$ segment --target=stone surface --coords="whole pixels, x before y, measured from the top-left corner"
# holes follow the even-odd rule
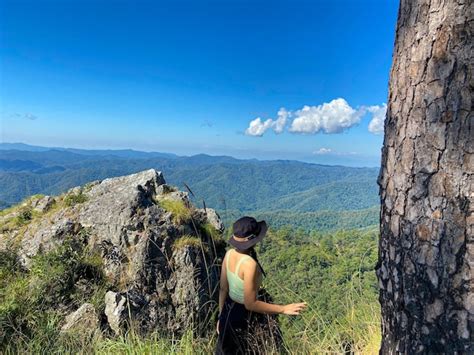
[[[383,323],[382,354],[447,353],[474,353],[473,329],[474,317],[472,304],[474,289],[473,223],[474,125],[473,103],[474,97],[474,6],[472,1],[402,0],[400,4],[389,91],[389,100],[382,153],[382,166],[378,180],[381,198],[381,237],[379,247],[379,260],[376,268],[379,281]]]
[[[127,318],[127,298],[122,296],[118,293],[112,291],[108,291],[105,296],[105,314],[110,328],[114,331],[116,335],[120,335],[122,332],[122,328]]]
[[[47,212],[53,205],[55,202],[54,198],[50,196],[45,196],[41,198],[32,202],[32,207],[34,211],[41,213]]]
[[[100,255],[111,291],[107,293],[105,315],[111,329],[118,335],[132,323],[145,333],[158,329],[164,332],[180,333],[198,323],[202,327],[209,327],[209,322],[201,322],[213,312],[216,306],[219,277],[218,259],[223,258],[225,245],[221,240],[214,241],[211,236],[205,235],[200,226],[208,222],[208,218],[190,204],[186,193],[166,186],[162,174],[154,170],[148,170],[136,174],[99,181],[72,189],[65,195],[84,195],[82,201],[69,206],[64,205],[29,224],[24,232],[20,242],[19,257],[26,269],[30,266],[32,257],[39,253],[52,250],[62,243],[66,236],[80,236],[85,239],[86,247]],[[159,201],[165,197],[169,199],[180,200],[189,208],[192,218],[188,221],[177,223],[172,214],[161,207]],[[201,239],[203,248],[188,246],[177,249],[172,246],[182,236],[193,236]],[[218,216],[213,214],[214,224],[219,225]]]
[[[210,223],[217,231],[222,232],[224,231],[224,225],[220,217],[217,212],[213,209],[209,208],[204,209],[206,210],[202,209],[206,215],[208,223]]]
[[[61,332],[70,332],[87,333],[88,336],[92,334],[99,329],[99,321],[97,313],[93,305],[89,303],[85,303],[79,308],[74,312],[68,315],[65,320],[65,324],[61,327]]]

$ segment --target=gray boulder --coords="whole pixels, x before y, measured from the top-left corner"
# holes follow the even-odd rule
[[[55,202],[54,198],[50,196],[45,196],[41,198],[33,201],[32,202],[32,207],[34,211],[41,213],[47,212],[54,204]]]
[[[215,210],[210,208],[205,208],[207,209],[201,209],[200,211],[204,212],[206,218],[209,224],[217,230],[218,232],[222,233],[224,230],[224,225],[220,217],[216,211]]]
[[[224,256],[225,246],[222,240],[206,234],[206,228],[200,227],[209,223],[222,232],[223,227],[217,214],[209,209],[206,215],[190,204],[188,194],[166,184],[161,172],[152,169],[126,176],[107,179],[71,189],[64,195],[55,198],[57,205],[54,210],[29,224],[21,235],[19,257],[24,267],[29,268],[35,255],[53,250],[63,243],[68,237],[81,238],[87,250],[100,255],[104,273],[112,290],[106,294],[105,318],[114,333],[119,334],[132,325],[144,333],[159,329],[164,332],[182,333],[192,325],[194,330],[207,327],[207,318],[216,308],[219,277],[218,260]],[[177,208],[170,208],[166,201],[172,201]]]
[[[61,331],[62,333],[73,332],[78,333],[82,333],[85,335],[91,335],[95,332],[99,330],[99,321],[98,316],[95,309],[93,305],[89,303],[85,303],[79,308],[74,312],[68,315],[65,319],[65,324],[62,326]]]
[[[105,313],[109,325],[116,335],[120,335],[122,332],[122,328],[126,320],[127,312],[127,298],[122,296],[118,293],[112,291],[108,291],[105,296]]]

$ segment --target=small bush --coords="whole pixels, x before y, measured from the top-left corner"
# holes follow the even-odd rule
[[[27,224],[32,220],[33,216],[33,212],[31,207],[25,207],[20,210],[19,214],[16,218],[16,223],[19,227],[20,226]]]
[[[29,197],[25,199],[21,202],[17,204],[7,208],[0,210],[0,217],[3,216],[13,213],[16,211],[27,208],[31,208],[31,205],[34,200],[36,200],[40,199],[46,195],[41,194],[37,194]]]
[[[208,236],[215,242],[220,242],[224,240],[222,235],[212,224],[208,223],[205,223],[200,226],[202,233]]]
[[[189,222],[192,217],[192,212],[190,208],[186,206],[184,202],[180,200],[163,199],[158,201],[159,205],[164,209],[172,214],[173,218],[173,222],[178,224],[183,223]]]
[[[64,197],[63,203],[68,207],[74,206],[74,205],[86,202],[87,200],[87,196],[81,192],[80,193],[74,194],[69,194]]]
[[[56,348],[60,346],[59,333],[59,324],[67,312],[78,307],[85,302],[92,302],[99,312],[103,309],[104,296],[107,285],[100,258],[85,247],[84,241],[85,233],[67,237],[63,244],[53,251],[44,254],[40,254],[33,258],[30,270],[21,270],[17,261],[17,256],[11,251],[2,252],[0,258],[0,352],[20,353],[22,348],[27,346],[28,353],[50,353],[48,346]]]
[[[87,192],[91,191],[91,190],[96,184],[94,182],[88,182],[90,183],[86,183],[83,188],[84,193],[85,192]]]
[[[34,218],[38,214],[29,206],[22,205],[20,206],[15,206],[10,212],[11,216],[5,215],[7,216],[3,217],[0,223],[0,232],[4,232],[12,230],[16,230],[20,228],[29,224]]]

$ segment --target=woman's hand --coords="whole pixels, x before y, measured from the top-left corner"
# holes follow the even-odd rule
[[[219,335],[219,321],[218,319],[217,324],[216,330],[218,335]]]
[[[304,303],[298,303],[288,304],[283,306],[283,310],[282,314],[289,315],[299,315],[301,311],[305,308],[306,308],[306,302],[302,302]]]

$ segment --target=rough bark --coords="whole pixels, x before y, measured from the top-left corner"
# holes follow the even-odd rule
[[[382,153],[382,165],[379,177],[381,204],[381,236],[379,246],[379,259],[376,269],[379,282],[383,324],[381,354],[406,353],[474,353],[473,329],[474,321],[474,218],[473,211],[474,131],[473,127],[474,5],[472,0],[443,1],[435,0],[402,0],[400,4],[389,91],[389,100]]]

